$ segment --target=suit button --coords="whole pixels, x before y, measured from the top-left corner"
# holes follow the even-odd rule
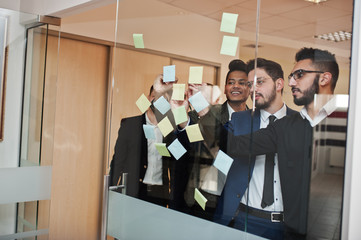
[[[139,179],[140,182],[144,181],[142,180],[144,179]]]
[[[147,167],[147,165],[144,165],[145,170]]]
[[[237,198],[240,198],[240,194],[237,194]]]

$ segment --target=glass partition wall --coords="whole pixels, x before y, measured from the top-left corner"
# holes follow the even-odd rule
[[[110,168],[110,185],[118,187],[109,192],[107,234],[118,239],[181,239],[190,238],[231,239],[248,238],[293,239],[297,237],[308,239],[340,239],[341,214],[346,136],[353,2],[337,0],[324,2],[274,0],[270,1],[205,1],[194,3],[187,1],[124,1],[117,2],[116,36],[113,51],[112,82],[110,86],[107,164]],[[269,179],[266,167],[270,153],[275,153],[270,164],[273,176]],[[269,115],[275,115],[277,121],[270,124]],[[270,203],[265,200],[271,191]]]
[[[9,90],[13,95],[6,98],[12,104],[2,105],[13,110],[2,113],[7,114],[11,113],[13,117],[5,119],[21,119],[21,133],[4,134],[3,145],[11,143],[14,147],[16,142],[20,142],[20,148],[18,159],[6,154],[2,161],[1,174],[8,184],[2,184],[1,213],[1,221],[4,227],[0,232],[0,238],[9,239],[48,239],[52,164],[52,143],[54,126],[56,78],[50,73],[46,78],[47,58],[56,62],[58,51],[58,40],[48,41],[49,28],[57,29],[50,25],[55,23],[48,21],[53,18],[32,15],[19,12],[1,9],[0,13],[6,20],[6,37],[4,38],[6,49],[4,56],[5,66],[3,70],[4,81],[9,88],[4,91]],[[54,68],[51,72],[56,75],[56,65],[48,65]],[[14,129],[19,129],[14,120]],[[17,135],[21,136],[19,140],[13,137]]]

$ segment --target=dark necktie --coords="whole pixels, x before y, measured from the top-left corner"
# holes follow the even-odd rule
[[[272,204],[273,204],[274,200],[274,183],[273,185],[274,177],[274,160],[275,154],[273,153],[268,153],[270,154],[266,154],[265,167],[264,185],[262,198],[261,207],[264,208]],[[270,115],[269,118],[269,124],[273,123],[274,122],[276,118],[274,115]]]

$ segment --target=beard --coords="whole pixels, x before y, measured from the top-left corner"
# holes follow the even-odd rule
[[[306,105],[310,104],[314,99],[314,95],[318,93],[319,89],[319,87],[318,83],[320,75],[318,73],[314,80],[312,85],[307,89],[303,91],[303,96],[299,98],[296,98],[294,95],[294,103],[299,106]]]
[[[255,104],[256,108],[260,109],[264,109],[268,108],[272,104],[276,97],[276,85],[274,85],[274,88],[273,88],[271,93],[270,94],[267,98],[267,99],[262,95],[261,94],[262,98],[263,96],[264,102],[256,101]]]

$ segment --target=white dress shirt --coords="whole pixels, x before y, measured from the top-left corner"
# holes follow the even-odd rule
[[[162,143],[163,139],[163,137],[159,128],[151,123],[147,115],[148,114],[145,114],[146,118],[146,124],[154,126],[155,135],[156,139],[155,140],[151,139],[147,139],[148,159],[148,165],[143,181],[143,183],[153,185],[161,185],[163,184],[162,179],[162,158],[156,149],[155,144],[156,143]]]
[[[283,202],[281,188],[279,172],[278,165],[278,158],[276,153],[275,155],[274,178],[274,203],[271,205],[264,208],[261,207],[261,204],[263,192],[264,179],[265,169],[265,155],[260,155],[256,157],[255,163],[251,179],[249,185],[249,199],[247,204],[247,193],[248,189],[246,190],[244,195],[241,200],[242,203],[251,207],[263,210],[270,211],[283,211]],[[260,128],[265,128],[269,125],[269,120],[268,118],[271,114],[262,109],[260,111]],[[287,110],[285,103],[282,108],[274,114],[273,114],[276,118],[276,120],[282,118],[286,116]]]

